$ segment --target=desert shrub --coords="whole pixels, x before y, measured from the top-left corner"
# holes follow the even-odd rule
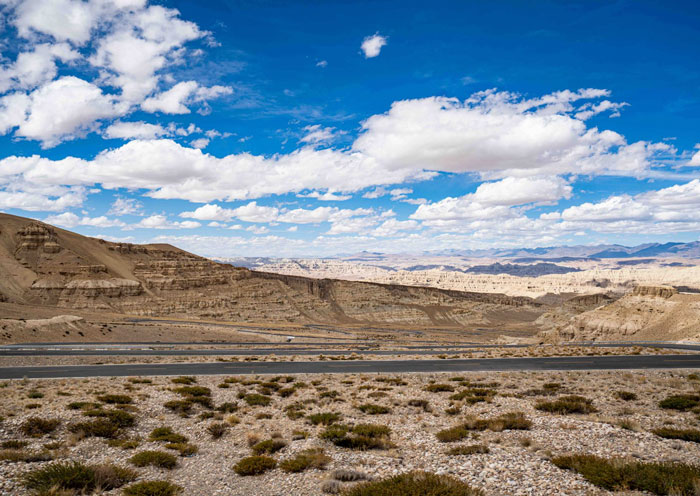
[[[32,462],[41,462],[48,461],[53,459],[53,455],[49,451],[35,452],[28,451],[21,449],[0,449],[0,461],[19,462],[31,463]]]
[[[188,385],[195,384],[197,381],[195,377],[189,376],[180,376],[182,377],[178,377],[171,379],[171,382],[175,384],[183,384]]]
[[[129,404],[133,403],[133,399],[130,396],[121,394],[108,394],[102,395],[97,397],[98,400],[104,403],[111,404]]]
[[[273,454],[287,446],[286,442],[280,439],[270,439],[261,441],[253,445],[251,449],[255,455],[269,454]]]
[[[162,426],[157,428],[153,429],[149,436],[149,440],[159,442],[180,443],[187,442],[188,438],[185,436],[180,434],[173,431],[173,429],[167,426]]]
[[[98,409],[94,410],[88,410],[83,413],[83,415],[91,417],[100,417],[105,418],[120,427],[130,427],[136,424],[136,418],[134,415],[122,410],[107,410]]]
[[[452,385],[448,384],[428,384],[424,389],[425,391],[434,393],[441,392],[454,392],[454,388]]]
[[[422,472],[412,472],[377,481],[365,482],[355,486],[344,492],[345,496],[391,496],[395,495],[408,496],[480,496],[484,493],[453,477]]]
[[[578,472],[589,482],[595,485],[611,491],[627,490],[636,491],[645,491],[658,495],[695,496],[697,487],[700,482],[700,467],[680,463],[666,462],[644,462],[636,461],[628,462],[621,460],[604,458],[591,455],[573,455],[553,458],[552,461],[557,467]]]
[[[621,400],[626,401],[632,401],[637,399],[637,395],[633,392],[627,391],[616,391],[614,396]]]
[[[330,457],[326,455],[322,449],[310,449],[302,452],[292,458],[281,461],[279,466],[283,471],[291,473],[297,473],[311,468],[322,469],[331,461]]]
[[[319,398],[324,399],[322,398],[327,398],[334,399],[342,395],[338,391],[334,390],[330,390],[328,391],[324,391],[319,394]]]
[[[467,437],[470,431],[479,431],[490,430],[498,432],[505,430],[528,430],[533,423],[520,412],[509,412],[490,419],[482,419],[474,417],[467,418],[464,423],[438,432],[436,435],[437,439],[442,442],[453,442],[461,440]]]
[[[288,397],[292,395],[296,392],[297,388],[295,387],[291,387],[287,388],[282,388],[277,391],[278,395],[284,398]]]
[[[269,406],[272,401],[268,396],[263,395],[255,393],[251,393],[243,396],[243,400],[250,406]]]
[[[341,416],[339,413],[331,412],[322,412],[324,413],[319,413],[308,415],[307,418],[313,425],[323,425],[327,426],[335,423],[339,420]]]
[[[87,437],[115,438],[119,433],[119,426],[106,418],[97,418],[97,419],[90,421],[76,423],[69,426],[69,431],[73,433],[80,433]]]
[[[688,380],[695,381],[700,381],[700,374],[694,373],[692,373],[687,376]]]
[[[597,410],[593,405],[591,400],[581,396],[573,395],[568,396],[563,396],[554,401],[540,401],[534,406],[538,410],[558,414],[572,414],[576,413],[580,414],[584,414],[596,412]]]
[[[227,431],[229,427],[229,425],[225,423],[211,423],[207,428],[207,432],[211,435],[213,439],[218,439],[222,437]]]
[[[422,399],[412,399],[407,402],[408,407],[409,406],[422,408],[424,412],[430,412],[431,410],[428,400]]]
[[[340,494],[342,489],[342,485],[339,481],[335,480],[327,480],[322,483],[320,488],[322,493],[327,494]]]
[[[385,383],[396,386],[403,386],[408,384],[404,380],[399,377],[395,377],[391,378],[387,377],[378,377],[374,380],[377,382]]]
[[[659,407],[666,409],[671,409],[681,411],[687,411],[700,405],[700,396],[696,395],[673,395],[659,402]]]
[[[183,386],[174,389],[173,391],[178,394],[182,396],[194,397],[211,396],[211,391],[208,387],[200,386]]]
[[[353,470],[347,469],[337,469],[332,474],[332,478],[338,481],[349,482],[365,480],[370,479],[365,473]]]
[[[337,446],[357,450],[386,449],[392,446],[391,442],[389,441],[390,431],[389,427],[375,424],[360,424],[352,428],[348,426],[335,424],[327,427],[325,431],[320,435],[321,438],[328,440]]]
[[[198,453],[198,448],[196,445],[189,443],[169,443],[164,446],[167,450],[168,449],[177,451],[181,457],[186,457],[191,456]]]
[[[232,402],[226,402],[219,405],[216,409],[217,411],[223,413],[232,413],[236,412],[239,408],[237,404]]]
[[[495,390],[484,388],[470,388],[450,396],[449,399],[455,401],[463,401],[469,404],[474,404],[480,402],[490,401],[492,397],[497,394]]]
[[[60,422],[58,419],[48,419],[36,417],[30,417],[21,424],[20,431],[25,435],[32,437],[39,437],[52,432],[59,426]]]
[[[345,425],[339,424],[334,424],[327,427],[319,436],[322,439],[334,442],[345,437],[349,431],[351,427]]]
[[[525,416],[522,412],[509,412],[488,420],[488,429],[493,431],[512,430],[529,430],[533,423],[528,419]]]
[[[113,447],[118,447],[122,449],[128,450],[137,448],[141,444],[141,440],[138,438],[131,438],[127,439],[111,439],[107,440],[108,446]]]
[[[668,439],[676,439],[698,443],[700,443],[700,430],[694,429],[685,429],[663,428],[658,429],[651,431],[658,436]]]
[[[436,433],[436,438],[441,442],[453,442],[460,441],[465,438],[469,435],[469,430],[463,425],[459,425],[446,429],[442,430]]]
[[[27,394],[27,398],[32,399],[40,399],[44,397],[44,394],[39,391],[31,391]]]
[[[6,440],[1,442],[0,444],[0,448],[5,449],[21,449],[25,447],[29,444],[27,441],[17,440]]]
[[[389,437],[391,433],[391,429],[387,425],[373,424],[358,424],[351,429],[351,432],[359,436],[364,436],[374,438]]]
[[[137,453],[128,460],[133,464],[138,467],[152,466],[169,470],[175,468],[177,464],[177,458],[171,454],[162,451],[152,450],[148,450]]]
[[[99,409],[101,405],[98,403],[92,402],[81,401],[77,402],[72,402],[67,405],[67,408],[71,410],[86,410]]]
[[[193,407],[193,402],[186,400],[171,400],[165,403],[164,402],[164,407],[176,413],[183,415],[187,415],[192,411]]]
[[[362,404],[357,407],[360,411],[366,414],[372,415],[383,414],[387,414],[391,411],[388,407],[380,405],[372,404],[366,403],[368,404]]]
[[[232,469],[240,476],[249,476],[258,475],[275,468],[277,464],[274,459],[266,456],[252,456],[241,459]]]
[[[168,481],[143,481],[124,488],[123,493],[124,496],[174,496],[182,492],[182,488]]]
[[[137,474],[131,470],[111,465],[88,465],[76,461],[72,462],[60,462],[51,464],[29,472],[23,476],[22,481],[26,488],[42,494],[57,494],[50,491],[63,490],[89,492],[99,488],[106,490],[117,488],[135,479]]]
[[[151,379],[141,378],[129,378],[128,381],[132,384],[152,384],[153,381]]]
[[[482,454],[488,454],[490,451],[487,445],[477,444],[475,445],[470,445],[456,446],[448,450],[446,454],[453,456],[465,455]]]

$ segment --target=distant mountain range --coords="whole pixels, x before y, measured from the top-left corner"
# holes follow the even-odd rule
[[[540,261],[557,262],[584,261],[588,259],[597,259],[651,257],[664,257],[700,258],[700,241],[684,243],[680,242],[658,243],[648,243],[630,247],[616,244],[606,245],[585,245],[506,249],[458,250],[454,249],[426,252],[418,255],[429,256],[441,256],[475,258],[493,258],[514,259],[513,262],[524,263]],[[390,255],[385,255],[374,252],[361,252],[352,255],[333,257],[349,261],[378,261]]]

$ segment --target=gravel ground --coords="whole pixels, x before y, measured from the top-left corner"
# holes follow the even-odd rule
[[[694,463],[700,459],[700,444],[660,438],[647,431],[663,426],[697,428],[700,424],[697,414],[660,409],[657,402],[671,394],[700,392],[700,382],[686,378],[691,371],[465,373],[460,375],[470,382],[491,383],[497,394],[489,401],[470,406],[449,400],[450,392],[427,392],[424,388],[433,382],[453,385],[456,392],[462,389],[453,374],[353,375],[298,375],[283,388],[302,382],[307,383],[285,399],[273,392],[271,405],[251,407],[239,398],[239,393],[253,393],[261,386],[234,382],[220,389],[224,377],[197,377],[197,385],[211,387],[213,403],[234,402],[241,407],[234,414],[241,420],[220,439],[214,441],[205,429],[215,419],[200,420],[200,406],[186,419],[164,408],[163,403],[179,398],[169,377],[153,377],[150,384],[135,384],[124,378],[65,380],[26,380],[1,383],[0,440],[22,439],[30,442],[26,450],[39,452],[46,443],[60,441],[63,446],[54,451],[56,459],[98,463],[111,462],[125,467],[133,453],[148,449],[163,449],[163,443],[147,442],[149,431],[164,424],[189,437],[199,448],[198,454],[180,459],[176,469],[138,468],[139,480],[170,480],[184,488],[183,495],[306,495],[321,495],[320,487],[335,469],[355,469],[377,478],[414,470],[451,474],[482,489],[489,495],[585,495],[608,494],[571,472],[558,469],[549,460],[552,455],[578,453]],[[69,424],[86,419],[80,410],[69,410],[67,404],[77,401],[93,401],[103,393],[127,394],[133,397],[138,419],[137,426],[125,430],[127,437],[140,437],[143,441],[134,451],[110,447],[100,438],[81,439],[67,430]],[[362,451],[339,448],[317,437],[324,427],[312,425],[303,418],[292,420],[286,415],[285,407],[293,403],[308,401],[304,413],[339,412],[343,424],[376,423],[391,426],[394,449]],[[237,476],[231,466],[250,453],[248,437],[268,438],[275,432],[290,444],[273,456],[280,461],[311,447],[322,447],[332,459],[326,470],[313,469],[295,475],[276,469],[256,477]],[[513,411],[523,412],[533,423],[531,430],[476,433],[461,443],[440,443],[434,435],[439,431],[457,424],[468,414],[486,418]],[[599,412],[586,415],[558,415],[542,413],[534,408],[535,402],[564,394],[579,394],[591,399]],[[23,473],[51,462],[32,463],[0,461],[0,494],[10,496],[27,494],[17,479]],[[38,439],[24,437],[18,428],[30,416],[61,419],[61,424],[55,432]],[[450,456],[445,452],[455,444],[488,444],[489,454]],[[355,408],[366,402],[390,407],[390,414],[367,415]],[[542,385],[553,382],[562,385],[554,395],[542,396]],[[613,394],[620,390],[635,392],[639,399],[624,402]],[[427,399],[431,411],[406,405],[409,399]],[[292,440],[294,429],[309,432],[307,439]],[[402,379],[405,386],[376,380],[389,377]],[[322,392],[337,391],[337,398],[321,398]],[[449,415],[444,410],[457,405],[460,413]],[[31,392],[43,392],[43,398],[29,398]],[[247,375],[233,380],[250,381],[256,378]],[[102,494],[120,494],[119,488]],[[627,429],[617,425],[624,419]],[[231,414],[218,414],[222,420]],[[263,382],[271,377],[259,376]]]

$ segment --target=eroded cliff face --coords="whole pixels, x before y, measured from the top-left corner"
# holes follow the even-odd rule
[[[700,339],[700,295],[688,294],[679,294],[673,287],[663,286],[639,286],[615,302],[598,306],[592,309],[571,317],[566,324],[559,323],[551,328],[549,332],[543,333],[543,337],[569,341],[653,340],[668,341],[688,339],[693,340]]]
[[[543,306],[528,298],[404,286],[308,278],[256,272],[211,261],[167,245],[138,245],[111,242],[85,237],[36,221],[0,214],[0,297],[13,302],[82,309],[104,310],[135,315],[221,320],[230,321],[350,324],[372,323],[429,326],[497,325],[505,321],[517,322],[521,312],[529,322],[543,310]]]

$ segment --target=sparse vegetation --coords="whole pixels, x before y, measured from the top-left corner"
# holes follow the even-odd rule
[[[559,468],[576,471],[592,484],[611,491],[627,490],[638,491],[645,491],[658,495],[695,496],[700,480],[700,467],[678,463],[664,462],[642,462],[636,461],[628,462],[616,459],[607,459],[591,455],[573,455],[557,457],[551,460]]]
[[[171,382],[175,384],[183,384],[188,385],[195,384],[197,381],[195,377],[189,376],[180,376],[182,377],[178,377],[171,379]]]
[[[118,436],[119,432],[119,426],[106,418],[97,418],[97,419],[90,421],[76,423],[69,426],[69,431],[73,433],[80,434],[86,437],[91,437],[114,438]]]
[[[277,464],[274,459],[266,456],[252,456],[241,459],[232,469],[240,476],[251,476],[258,475],[275,468]]]
[[[335,424],[327,427],[325,431],[321,433],[320,437],[331,442],[337,446],[357,450],[386,449],[392,446],[389,440],[390,432],[390,428],[384,425],[372,424],[359,424],[353,427],[337,424]]]
[[[25,435],[32,437],[40,437],[54,431],[60,424],[60,420],[56,419],[48,419],[36,417],[30,417],[21,424],[20,431]]]
[[[136,478],[136,473],[131,470],[111,465],[88,465],[78,462],[57,462],[29,472],[23,476],[22,480],[25,487],[38,493],[47,495],[60,494],[70,494],[90,492],[97,488],[108,490],[120,487]],[[64,492],[53,492],[58,490]]]
[[[406,496],[480,496],[484,493],[453,477],[422,472],[413,472],[395,476],[382,480],[362,483],[351,488],[343,493],[347,496],[393,496],[397,495]]]
[[[102,395],[97,397],[98,400],[104,403],[111,404],[129,404],[133,403],[133,398],[127,395],[117,394],[108,394]]]
[[[175,468],[177,465],[177,458],[171,454],[162,451],[154,450],[148,450],[137,453],[128,460],[133,464],[138,467],[152,466],[169,470]]]
[[[174,432],[171,427],[166,426],[162,426],[154,429],[149,436],[149,440],[158,442],[179,443],[184,443],[188,441],[187,437],[181,434]]]
[[[624,401],[633,401],[637,399],[637,397],[636,393],[628,391],[616,391],[615,393],[615,397]]]
[[[280,468],[286,472],[297,473],[311,468],[322,469],[331,461],[330,457],[326,455],[322,449],[310,449],[304,451],[289,459],[284,460],[279,464]]]
[[[312,425],[323,425],[327,426],[335,423],[339,420],[341,416],[339,413],[331,412],[322,412],[324,413],[319,413],[308,415],[307,418]]]
[[[681,411],[687,411],[699,406],[700,406],[700,396],[696,395],[682,394],[684,395],[673,395],[659,402],[659,406],[664,409],[671,409]]]
[[[540,401],[534,406],[538,410],[556,414],[586,414],[596,412],[597,410],[593,405],[592,400],[581,396],[573,395],[563,396],[554,401]]]
[[[345,482],[349,482],[360,481],[370,479],[365,473],[354,470],[346,469],[339,469],[332,472],[332,478],[338,481]]]
[[[448,384],[441,384],[438,383],[434,384],[430,384],[428,385],[423,389],[427,392],[437,393],[438,392],[454,392],[454,388],[452,385]]]
[[[473,445],[456,446],[448,450],[446,454],[453,456],[457,456],[479,454],[488,454],[490,451],[487,445],[480,444],[476,444]]]
[[[174,496],[182,492],[182,488],[168,481],[143,481],[124,488],[123,493],[124,496]]]
[[[533,423],[520,412],[511,412],[489,419],[481,419],[474,417],[467,418],[465,422],[451,428],[440,431],[436,434],[437,439],[442,442],[454,442],[459,441],[467,437],[471,431],[478,431],[491,430],[497,432],[505,430],[528,430]]]
[[[130,427],[136,424],[136,418],[134,415],[122,410],[107,410],[98,409],[94,410],[87,410],[82,414],[89,417],[99,417],[108,419],[111,422],[119,427]]]
[[[363,404],[356,407],[362,412],[369,415],[387,414],[391,411],[388,407],[380,405],[366,403],[368,404]]]
[[[207,428],[207,432],[211,435],[213,439],[219,439],[227,432],[229,428],[229,424],[223,423],[211,423]]]
[[[700,430],[696,429],[686,429],[664,428],[660,428],[652,431],[655,435],[668,439],[677,439],[691,442],[700,443]]]
[[[425,412],[430,412],[431,410],[430,405],[428,401],[424,399],[412,399],[407,402],[407,406],[423,408],[421,409]]]
[[[270,439],[261,441],[250,447],[253,453],[257,455],[268,454],[273,454],[287,446],[286,442],[280,439]]]
[[[243,396],[243,400],[250,406],[269,406],[273,400],[269,397],[261,394],[251,393]]]

